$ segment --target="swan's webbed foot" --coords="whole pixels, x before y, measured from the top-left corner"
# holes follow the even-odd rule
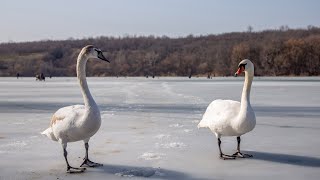
[[[66,172],[69,173],[82,173],[87,169],[85,168],[77,168],[70,166],[67,158],[67,154],[68,154],[66,149],[67,145],[65,142],[63,145],[62,143],[64,154],[65,160],[67,165],[67,169]]]
[[[77,168],[69,166],[67,167],[67,171],[65,172],[70,173],[82,173],[87,169],[85,168]]]
[[[227,160],[232,160],[236,158],[234,155],[228,155],[221,153],[220,155],[220,159]]]
[[[103,164],[93,162],[88,159],[85,158],[84,161],[80,166],[81,167],[85,165],[89,167],[96,167],[103,166]]]
[[[253,155],[242,153],[239,151],[233,154],[234,157],[244,158],[248,158],[253,157]]]
[[[230,160],[235,159],[235,156],[231,155],[227,155],[223,153],[222,154],[221,147],[221,141],[219,137],[218,139],[218,143],[220,154],[220,159],[226,160]]]

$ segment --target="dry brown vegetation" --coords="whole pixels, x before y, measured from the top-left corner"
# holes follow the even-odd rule
[[[252,32],[230,33],[218,35],[196,36],[189,36],[180,38],[156,37],[151,36],[145,37],[124,37],[120,38],[110,37],[101,37],[78,40],[48,41],[16,43],[6,43],[0,44],[0,76],[15,76],[18,72],[24,76],[33,76],[38,73],[43,72],[46,76],[50,75],[55,76],[75,76],[75,67],[77,55],[82,47],[88,44],[92,44],[106,52],[105,55],[111,62],[108,66],[105,62],[95,61],[89,61],[87,76],[185,76],[196,75],[205,76],[209,75],[216,76],[228,76],[233,74],[240,60],[246,58],[250,59],[254,62],[256,69],[256,75],[271,76],[288,76],[292,75],[299,76],[316,76],[320,74],[320,28],[314,27],[309,27],[308,29],[284,30],[271,30],[260,32]]]

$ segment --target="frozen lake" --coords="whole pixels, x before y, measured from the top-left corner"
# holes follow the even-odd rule
[[[253,154],[254,158],[225,161],[219,159],[217,141],[214,135],[207,129],[197,129],[197,124],[211,101],[217,99],[227,99],[240,100],[243,83],[243,77],[235,78],[231,77],[210,79],[200,78],[162,78],[158,79],[134,78],[88,78],[89,87],[97,103],[100,107],[102,118],[102,125],[97,134],[90,139],[90,159],[105,165],[96,169],[88,168],[84,174],[65,174],[66,167],[61,145],[39,134],[48,127],[52,114],[61,107],[76,104],[83,104],[81,93],[75,78],[53,78],[43,82],[36,82],[34,78],[0,78],[0,179],[121,179],[125,178],[136,179],[148,178],[155,179],[291,179],[320,179],[320,77],[304,78],[265,78],[255,77],[251,92],[251,103],[256,112],[257,126],[253,131],[243,136],[241,146],[244,151]],[[83,142],[68,143],[68,157],[70,164],[76,167],[80,165],[85,152]],[[232,138],[222,138],[222,145],[223,151],[230,154],[236,150],[236,137]]]

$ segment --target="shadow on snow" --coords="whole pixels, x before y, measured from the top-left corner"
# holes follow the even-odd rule
[[[294,165],[301,166],[316,167],[320,167],[320,158],[305,156],[294,155],[286,154],[274,153],[264,152],[250,151],[246,151],[246,153],[251,154],[253,155],[253,159],[254,159],[273,162],[278,163]]]
[[[98,170],[97,172],[115,175],[121,177],[139,177],[150,178],[171,179],[193,179],[195,178],[185,173],[166,169],[159,168],[145,167],[133,166],[123,165],[119,165],[105,164],[101,167],[97,168]]]

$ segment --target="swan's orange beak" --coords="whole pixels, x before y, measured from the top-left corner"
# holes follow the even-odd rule
[[[236,76],[240,74],[244,71],[244,67],[242,66],[240,66],[237,71],[234,75],[236,77],[238,77]]]

